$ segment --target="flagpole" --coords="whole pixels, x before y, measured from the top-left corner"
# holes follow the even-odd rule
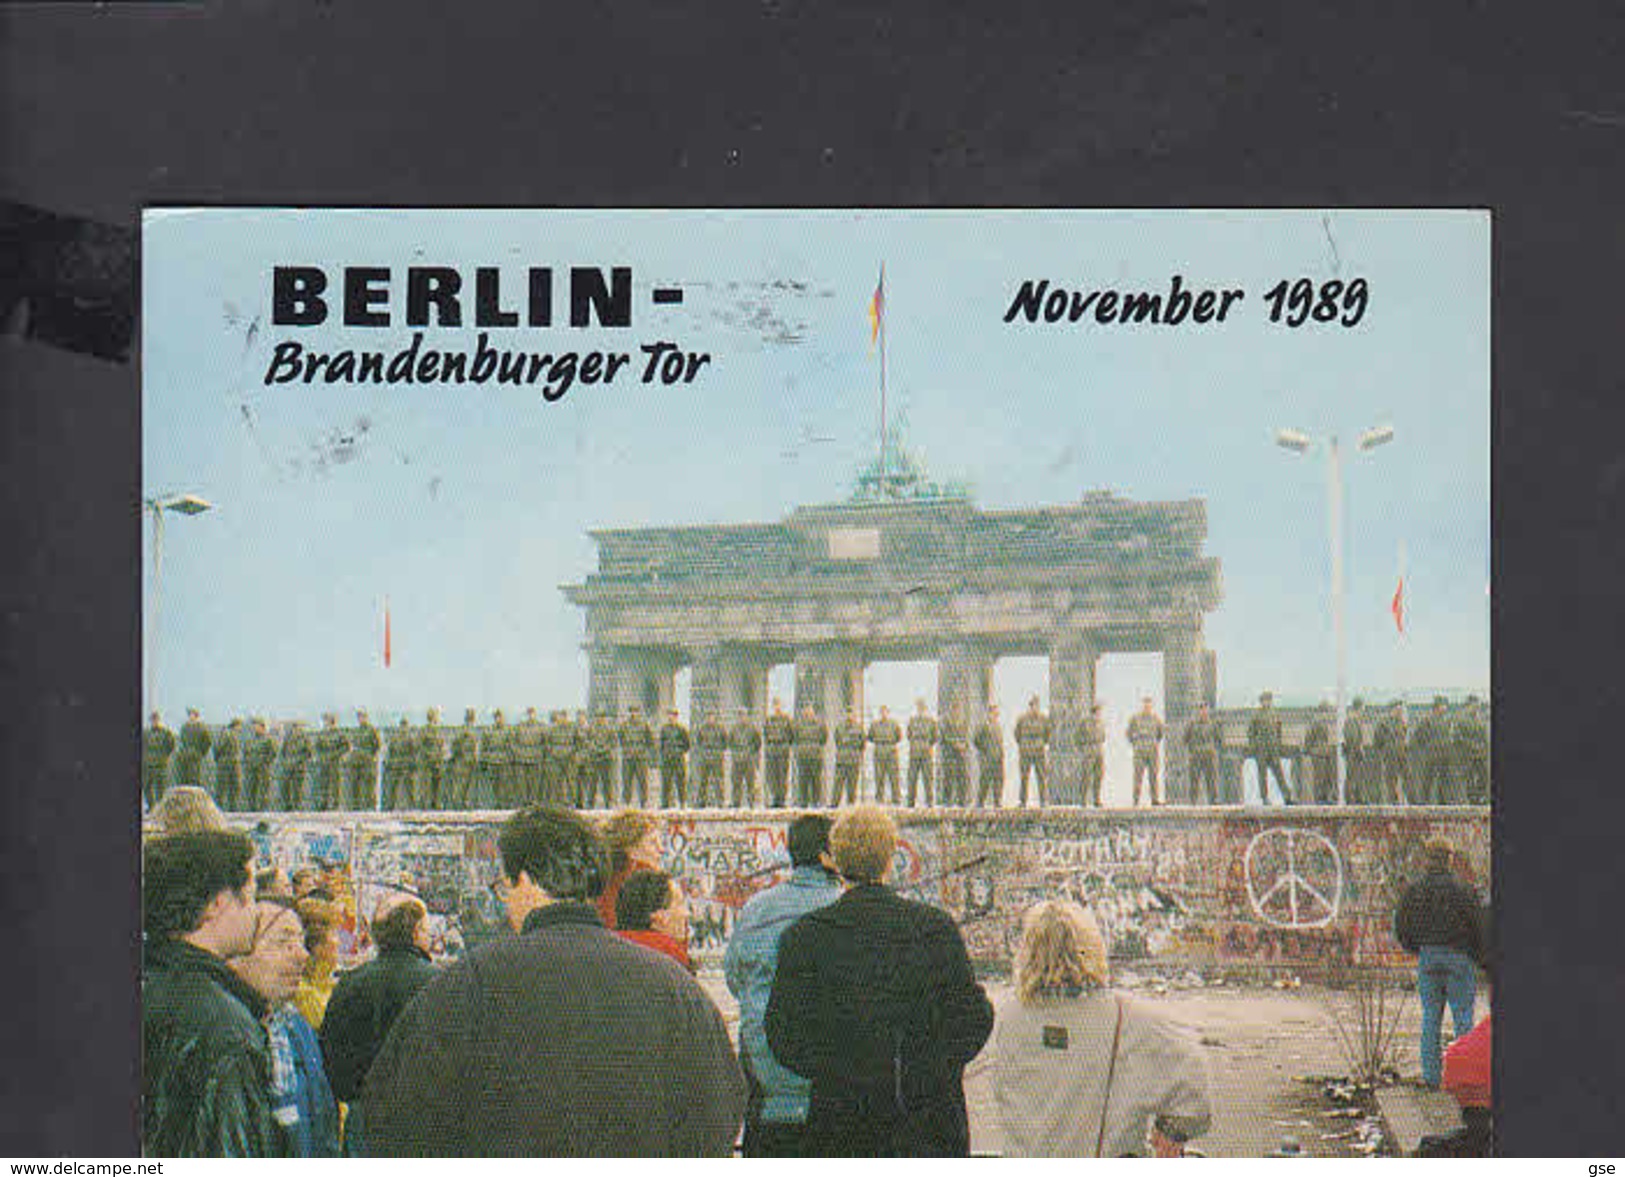
[[[887,481],[887,398],[886,375],[886,323],[884,287],[884,263],[882,263],[879,287],[879,304],[880,386],[881,399],[880,410],[880,471],[882,492],[889,496],[889,485]]]

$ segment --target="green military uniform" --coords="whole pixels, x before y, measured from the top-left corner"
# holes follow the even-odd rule
[[[439,710],[431,709],[424,724],[419,728],[414,737],[416,793],[417,807],[429,809],[442,809],[458,803],[460,799],[448,798],[445,786],[446,754],[446,735],[439,722]]]
[[[142,790],[144,803],[149,810],[156,804],[168,785],[171,757],[177,745],[175,733],[163,724],[158,713],[153,712],[149,727],[143,732],[142,753]]]
[[[1104,749],[1107,733],[1103,717],[1103,708],[1098,704],[1093,706],[1090,716],[1078,728],[1078,746],[1083,758],[1083,795],[1086,803],[1099,807],[1101,803],[1100,793],[1104,775]]]
[[[881,716],[871,724],[867,735],[872,747],[876,803],[902,804],[902,792],[899,763],[899,746],[902,740],[902,729],[883,707]]]
[[[1165,733],[1164,725],[1159,717],[1143,709],[1131,718],[1126,729],[1126,737],[1133,750],[1133,805],[1139,806],[1142,780],[1148,780],[1149,800],[1152,805],[1158,804],[1158,750]]]
[[[729,730],[730,778],[731,782],[730,803],[733,808],[748,808],[756,805],[756,775],[757,763],[762,744],[762,735],[747,713],[742,712],[736,722]]]
[[[999,725],[997,708],[990,708],[982,723],[978,726],[973,739],[978,761],[978,783],[976,803],[979,809],[990,803],[995,808],[1002,807],[1002,790],[1004,779],[1004,767],[1002,731]]]
[[[571,724],[573,739],[569,768],[569,783],[570,795],[576,808],[585,808],[588,777],[589,746],[588,741],[588,718],[585,711],[577,710]]]
[[[917,785],[924,785],[920,793],[927,808],[934,804],[933,750],[940,738],[940,730],[937,721],[925,711],[922,705],[915,715],[910,718],[907,728],[909,751],[907,767],[907,806],[912,807],[916,804]]]
[[[1218,804],[1218,779],[1220,752],[1220,736],[1218,726],[1205,705],[1186,727],[1185,740],[1190,767],[1192,803]]]
[[[793,747],[796,763],[796,787],[798,804],[804,808],[823,805],[822,786],[823,751],[829,737],[827,729],[809,706],[794,723],[793,736]]]
[[[546,760],[544,766],[544,803],[556,805],[566,805],[575,803],[571,770],[575,753],[576,733],[566,711],[558,710],[551,713],[545,740]]]
[[[347,807],[353,811],[373,810],[375,806],[375,790],[378,781],[379,757],[382,746],[381,735],[364,710],[357,713],[358,725],[351,739],[351,751],[347,769]]]
[[[221,809],[230,811],[245,808],[241,803],[241,749],[242,719],[236,717],[215,737],[213,750],[214,758],[214,797]]]
[[[943,718],[939,725],[941,768],[941,785],[939,800],[944,805],[965,807],[969,798],[969,770],[970,736],[969,728],[961,710]]]
[[[694,803],[696,807],[709,807],[721,802],[724,795],[724,764],[729,741],[728,732],[714,711],[709,711],[693,733],[693,763],[695,780]]]
[[[276,744],[269,734],[264,719],[255,717],[243,751],[244,785],[242,792],[242,808],[255,813],[272,808],[272,766],[277,754]]]
[[[848,712],[847,717],[834,729],[835,758],[832,803],[838,805],[843,801],[856,802],[863,754],[867,738],[864,727],[852,712]],[[876,801],[881,800],[877,789]]]
[[[688,731],[679,721],[674,710],[660,730],[658,740],[661,782],[661,804],[663,808],[672,808],[674,799],[678,807],[687,807],[687,756],[691,743]]]
[[[546,736],[545,727],[539,722],[535,707],[528,707],[525,718],[516,727],[513,738],[517,778],[515,805],[523,807],[537,804],[542,798],[544,785],[543,770],[546,754],[545,744]]]
[[[1018,752],[1019,804],[1025,808],[1027,803],[1029,775],[1037,775],[1037,800],[1041,808],[1047,803],[1047,749],[1051,736],[1050,720],[1039,710],[1036,698],[1017,720],[1014,731]]]
[[[604,809],[615,805],[615,787],[614,783],[615,763],[616,729],[611,725],[608,714],[600,711],[585,731],[585,781],[583,787],[584,807],[593,807],[601,797]]]
[[[1362,702],[1356,699],[1345,717],[1342,742],[1346,776],[1346,798],[1350,804],[1372,804],[1376,799],[1372,776],[1370,758],[1367,753]]]
[[[490,797],[481,805],[471,804],[477,793],[476,777],[479,771],[481,739],[475,709],[467,707],[462,724],[452,736],[450,742],[450,754],[445,771],[445,803],[447,808],[490,808],[495,806],[494,786]]]
[[[633,706],[621,725],[618,734],[622,763],[621,797],[624,804],[646,807],[648,802],[648,775],[656,744],[654,731],[643,717],[639,708]]]
[[[503,712],[498,708],[492,713],[493,726],[481,732],[475,756],[476,768],[472,788],[457,802],[467,809],[509,808],[513,804],[510,794],[512,782],[511,763],[512,751],[510,743],[511,731],[507,726]]]
[[[1372,746],[1384,804],[1397,805],[1402,801],[1409,802],[1410,778],[1408,758],[1407,717],[1402,704],[1395,703],[1389,711],[1377,724],[1373,734]]]
[[[381,785],[381,808],[385,811],[414,808],[413,781],[415,762],[415,738],[407,719],[402,718],[397,728],[392,731],[385,754]]]
[[[209,752],[212,742],[212,736],[207,726],[203,724],[196,709],[189,709],[187,722],[183,725],[179,735],[177,752],[172,761],[172,784],[202,787],[202,762]]]
[[[1336,760],[1332,739],[1331,728],[1326,711],[1322,710],[1306,731],[1303,749],[1310,766],[1311,778],[1311,795],[1317,804],[1327,805],[1337,803]]]
[[[1419,798],[1423,803],[1435,805],[1455,803],[1455,796],[1450,771],[1449,725],[1443,698],[1436,698],[1432,708],[1415,726],[1411,743],[1411,762],[1420,769]]]
[[[312,788],[311,808],[322,810],[339,809],[341,804],[342,763],[351,746],[347,735],[337,727],[336,715],[329,713],[324,718],[324,726],[315,737],[315,769]]]
[[[1454,777],[1458,783],[1458,800],[1472,804],[1488,804],[1490,799],[1490,743],[1479,703],[1475,698],[1470,698],[1451,726],[1451,741]]]
[[[1284,745],[1280,716],[1272,707],[1273,697],[1268,691],[1260,696],[1261,708],[1250,718],[1247,735],[1246,755],[1255,761],[1261,804],[1269,805],[1268,782],[1269,774],[1273,773],[1284,804],[1293,804],[1293,796],[1285,780],[1281,763]]]
[[[794,742],[794,721],[783,713],[781,705],[775,699],[775,709],[765,720],[763,725],[764,773],[768,804],[777,809],[784,806],[788,789],[791,749]]]
[[[289,811],[307,808],[307,781],[312,750],[309,736],[300,721],[292,721],[282,742],[279,754],[279,788],[280,794],[278,808]]]

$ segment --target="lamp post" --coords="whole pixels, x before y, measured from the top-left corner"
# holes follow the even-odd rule
[[[1334,761],[1338,766],[1338,805],[1346,805],[1346,767],[1342,754],[1343,731],[1346,715],[1347,640],[1344,612],[1343,470],[1339,439],[1333,434],[1327,438],[1328,467],[1327,472],[1329,527],[1332,571],[1331,602],[1336,658],[1335,725],[1333,735]],[[1298,430],[1280,429],[1274,437],[1278,446],[1302,455],[1312,448],[1314,441],[1308,434]],[[1367,452],[1391,441],[1395,432],[1391,424],[1366,429],[1357,439],[1357,452]]]
[[[166,510],[193,517],[213,508],[213,504],[194,494],[155,496],[144,501],[144,509],[151,512],[153,523],[153,585],[147,657],[147,710],[157,709],[156,678],[161,592],[163,519]]]

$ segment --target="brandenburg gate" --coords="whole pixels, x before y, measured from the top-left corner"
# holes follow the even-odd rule
[[[1047,656],[1053,732],[1051,800],[1081,802],[1076,726],[1093,702],[1097,659],[1118,652],[1159,652],[1163,659],[1167,796],[1172,803],[1190,799],[1182,732],[1201,701],[1213,702],[1216,664],[1203,639],[1203,618],[1222,596],[1220,561],[1202,554],[1207,527],[1204,501],[1137,502],[1094,491],[1072,504],[1015,510],[978,510],[962,491],[859,496],[850,502],[798,508],[779,523],[597,530],[598,566],[582,583],[563,586],[568,599],[585,609],[590,708],[621,716],[630,705],[658,714],[671,706],[676,673],[689,666],[692,722],[715,708],[726,723],[743,707],[759,721],[766,714],[769,669],[794,663],[796,714],[808,703],[831,725],[851,706],[864,715],[863,670],[872,661],[937,661],[939,717],[959,706],[974,730],[989,701],[994,661],[1005,656]],[[1007,742],[1015,715],[1003,718]]]

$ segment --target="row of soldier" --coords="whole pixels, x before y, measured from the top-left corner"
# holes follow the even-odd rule
[[[218,804],[233,810],[483,809],[553,802],[585,808],[651,804],[651,772],[658,774],[661,807],[824,805],[857,800],[866,751],[871,759],[875,801],[897,805],[1000,806],[1004,794],[1005,740],[996,704],[972,728],[960,706],[938,721],[920,700],[905,729],[885,708],[867,725],[852,710],[831,730],[810,705],[792,719],[777,698],[760,726],[742,710],[730,726],[713,708],[691,732],[673,709],[658,730],[634,706],[618,725],[605,713],[554,711],[544,724],[532,708],[513,726],[498,709],[485,727],[469,708],[459,729],[441,726],[439,709],[429,709],[424,723],[380,731],[360,709],[355,727],[341,729],[333,712],[313,734],[294,720],[278,742],[261,717],[211,730],[193,709],[177,737],[154,712],[143,739],[142,788],[149,808],[168,783],[211,787]],[[1443,714],[1443,699],[1409,731],[1404,707],[1393,703],[1367,740],[1362,704],[1357,700],[1345,722],[1343,743],[1350,803],[1438,803],[1488,800],[1488,741],[1475,700],[1454,717]],[[1281,720],[1267,691],[1249,723],[1243,756],[1255,762],[1262,801],[1273,777],[1283,801],[1330,803],[1338,800],[1330,708],[1321,708],[1301,746],[1284,742]],[[1034,697],[1014,725],[1020,805],[1047,802],[1051,749],[1079,752],[1083,802],[1099,806],[1107,734],[1098,703],[1083,723],[1052,722]],[[1184,730],[1194,802],[1223,804],[1219,780],[1224,748],[1219,724],[1205,705]],[[1164,727],[1147,698],[1124,732],[1133,752],[1133,804],[1159,801],[1157,782]],[[825,796],[825,749],[834,742],[833,779]],[[1307,767],[1289,784],[1282,762]]]

